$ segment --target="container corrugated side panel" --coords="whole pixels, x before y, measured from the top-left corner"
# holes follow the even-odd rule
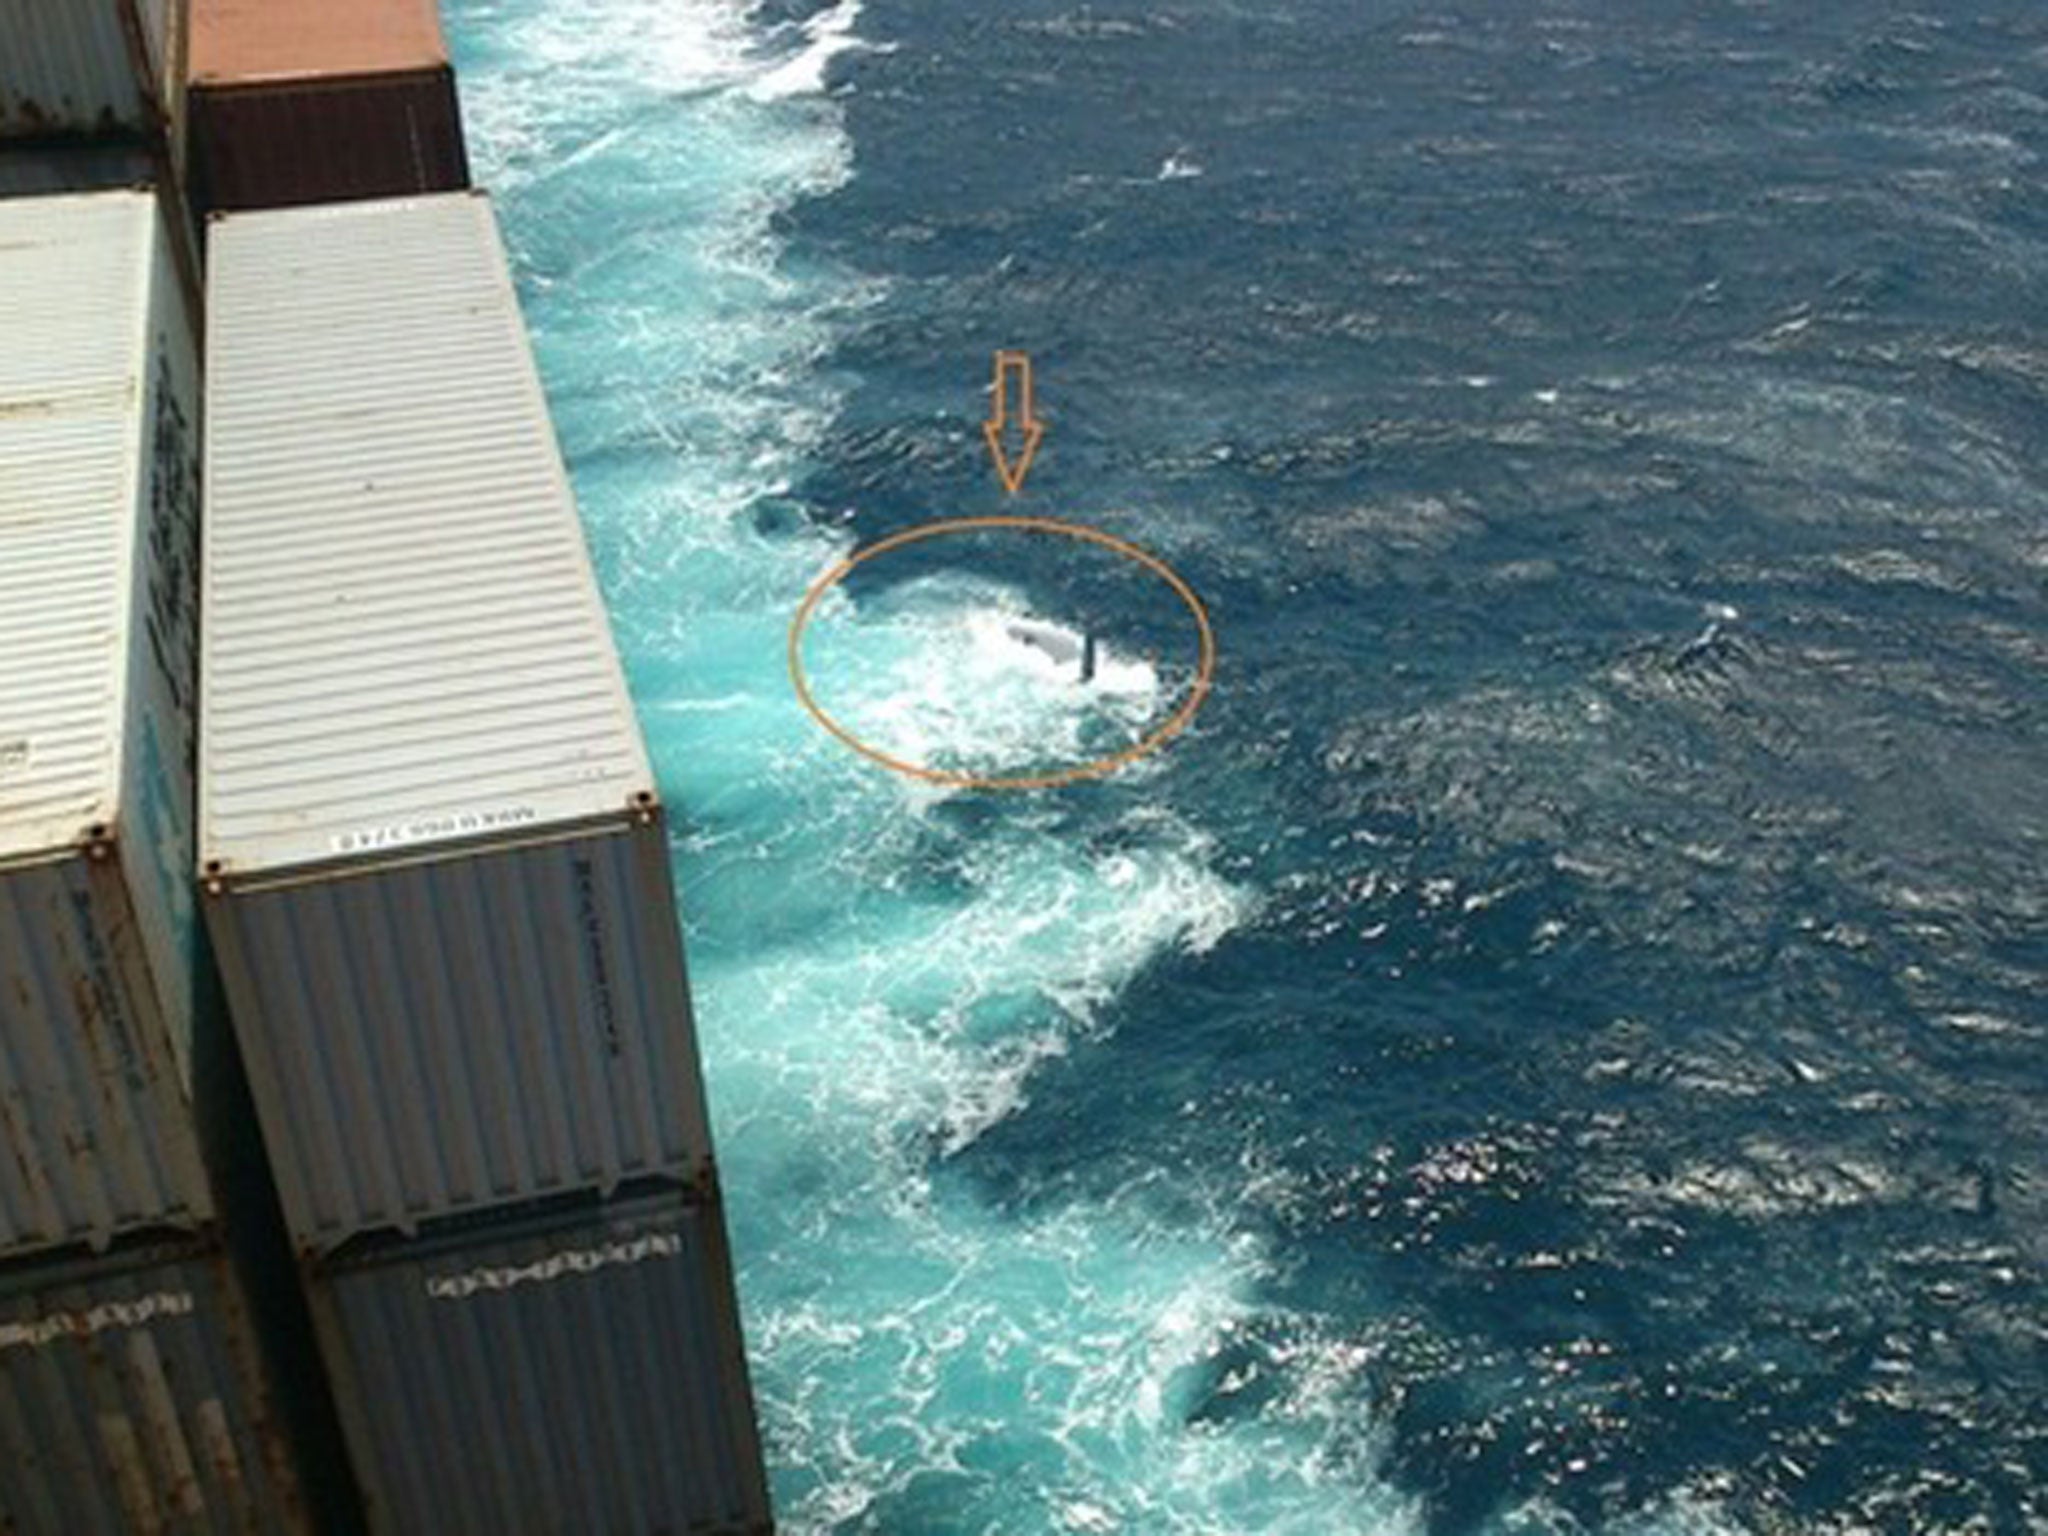
[[[25,0],[0,0],[0,140],[82,135],[151,135],[161,130],[165,87],[172,59],[171,29],[178,8],[167,0]]]
[[[309,1294],[378,1533],[497,1536],[506,1531],[762,1533],[772,1528],[726,1246],[717,1206],[640,1200],[568,1226],[470,1234],[461,1246],[391,1254],[310,1278]]]
[[[126,887],[115,862],[78,855],[0,870],[0,1138],[8,1155],[0,1167],[0,1256],[83,1242],[102,1248],[120,1232],[167,1226],[200,1227],[215,1213],[200,1159],[188,1092]]]
[[[150,291],[142,342],[146,357],[136,458],[139,470],[136,541],[128,603],[130,621],[122,739],[121,800],[112,833],[184,1083],[192,1080],[192,1032],[199,936],[194,892],[198,618],[200,381],[194,325],[172,251],[170,232],[162,218],[154,221]]]
[[[136,0],[135,8],[144,45],[151,82],[160,102],[167,104],[173,100],[183,80],[190,0]]]
[[[469,187],[469,169],[453,70],[445,65],[432,70],[262,84],[199,84],[190,97],[194,196],[205,210],[251,210],[455,191]]]
[[[81,854],[0,869],[0,1166],[0,1257],[82,1242],[101,1248],[121,1232],[168,1226],[202,1227],[214,1214],[186,1091],[159,1003],[159,995],[117,863]]]
[[[636,818],[569,837],[352,869],[208,896],[207,915],[289,1228],[302,1251],[323,1252],[378,1229],[407,1230],[454,1214],[658,1176],[693,1184],[709,1173],[711,1148],[662,822]]]
[[[210,227],[201,762],[201,856],[229,879],[497,825],[541,827],[612,814],[655,791],[487,199],[472,193],[223,216]]]
[[[157,158],[150,149],[137,143],[121,141],[86,141],[53,146],[19,146],[0,151],[0,198],[37,197],[55,194],[138,188],[152,185],[159,177]]]
[[[19,1536],[241,1536],[310,1530],[290,1452],[273,1412],[244,1297],[225,1258],[214,1251],[154,1249],[141,1256],[0,1274],[0,1440],[8,1461],[0,1480],[0,1528]]]

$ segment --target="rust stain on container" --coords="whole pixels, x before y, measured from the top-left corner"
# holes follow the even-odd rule
[[[317,1529],[297,1463],[276,1449],[285,1433],[288,1398],[315,1389],[287,1376],[271,1348],[278,1319],[247,1287],[225,1251],[205,1240],[134,1240],[94,1258],[72,1251],[28,1264],[0,1264],[0,1396],[10,1433],[5,1474],[0,1476],[0,1532],[73,1536],[309,1536]],[[343,1513],[335,1528],[353,1529]]]
[[[140,142],[156,137],[174,106],[176,23],[181,6],[153,0],[0,0],[0,139],[25,140],[103,137]]]
[[[341,8],[320,0],[194,0],[189,53],[188,162],[194,197],[205,212],[296,206],[465,189],[470,182],[456,87],[434,0],[373,0]]]

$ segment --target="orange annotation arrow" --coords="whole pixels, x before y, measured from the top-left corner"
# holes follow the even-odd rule
[[[998,474],[1007,493],[1014,494],[1021,490],[1045,431],[1043,425],[1035,418],[1031,359],[1023,351],[1003,350],[995,354],[991,419],[984,424],[984,431]],[[1006,443],[1007,430],[1014,425],[1021,434],[1021,448],[1013,459]],[[1018,403],[1015,413],[1010,409],[1013,389]]]

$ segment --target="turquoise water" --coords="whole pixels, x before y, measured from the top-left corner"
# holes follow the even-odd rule
[[[2028,1531],[2045,1517],[2048,1131],[2038,1115],[2048,778],[2040,769],[2048,514],[2039,304],[2048,276],[2048,21],[2018,3],[1951,20],[1850,0],[1802,9],[1566,1],[1446,14],[1350,0],[1152,5],[460,0],[449,9],[478,177],[493,189],[603,583],[669,804],[710,1088],[779,1515],[795,1533]],[[930,788],[865,764],[804,716],[785,671],[786,626],[810,584],[857,546],[932,518],[1004,510],[979,444],[991,350],[1031,346],[1052,431],[1020,510],[1097,522],[1171,560],[1212,605],[1222,650],[1217,692],[1186,739],[1107,785],[1001,799]],[[999,538],[864,572],[823,603],[806,652],[836,713],[893,752],[984,772],[1028,771],[1142,736],[1189,686],[1186,616],[1102,568]],[[1078,690],[1009,629],[1021,617],[1103,633],[1103,687]]]
[[[1145,1187],[1025,1222],[989,1210],[930,1153],[968,1143],[1018,1101],[1034,1065],[1088,1034],[1100,1005],[1159,956],[1215,944],[1255,899],[1214,870],[1200,828],[1139,813],[1114,851],[1094,852],[1059,837],[1059,812],[1026,813],[958,848],[942,887],[923,878],[939,795],[867,768],[793,708],[784,633],[804,590],[851,542],[773,518],[836,406],[836,381],[819,365],[874,291],[860,273],[802,265],[775,232],[777,215],[854,174],[852,149],[818,72],[858,18],[851,4],[817,19],[804,37],[766,35],[735,7],[649,5],[458,7],[453,17],[479,177],[498,197],[530,323],[657,768],[682,828],[679,871],[718,1138],[778,1508],[790,1531],[853,1530],[886,1497],[891,1531],[1263,1530],[1326,1533],[1403,1529],[1400,1498],[1349,1475],[1354,1455],[1325,1397],[1355,1366],[1335,1347],[1294,1401],[1262,1424],[1215,1432],[1183,1422],[1188,1375],[1245,1316],[1265,1255],[1198,1222],[1159,1219]],[[916,650],[915,634],[884,623],[869,650],[878,671]],[[979,718],[985,732],[1013,730],[1016,714],[999,699]],[[986,613],[1029,601],[984,592]]]

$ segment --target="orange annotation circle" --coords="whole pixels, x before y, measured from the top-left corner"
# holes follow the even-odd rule
[[[1188,726],[1209,692],[1215,665],[1215,641],[1207,610],[1190,586],[1163,561],[1135,545],[1092,526],[1038,517],[986,516],[935,521],[898,532],[856,552],[825,573],[810,587],[798,608],[788,633],[788,666],[798,699],[815,721],[852,750],[898,773],[936,784],[974,789],[1015,790],[1051,788],[1107,776],[1157,751]],[[819,602],[859,567],[891,551],[946,535],[993,530],[1008,530],[1063,537],[1098,545],[1134,562],[1161,578],[1189,610],[1200,642],[1197,674],[1185,697],[1168,718],[1133,745],[1115,753],[1054,772],[1025,775],[984,775],[938,768],[897,758],[855,735],[819,704],[808,686],[802,659],[802,638]]]

